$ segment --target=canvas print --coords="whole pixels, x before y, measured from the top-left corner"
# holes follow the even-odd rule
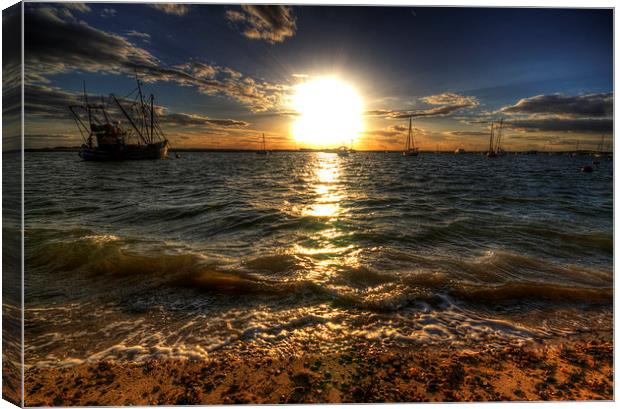
[[[25,2],[4,10],[3,221],[3,351],[3,398],[30,406],[151,405],[613,400],[613,9],[225,4]],[[24,248],[20,251],[22,204]]]

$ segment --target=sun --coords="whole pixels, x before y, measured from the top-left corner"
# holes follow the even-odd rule
[[[353,87],[337,78],[333,77],[322,77],[298,85],[292,101],[293,108],[299,115],[298,119],[293,123],[292,134],[297,142],[316,147],[337,147],[343,145],[347,146],[353,142],[363,130],[363,123],[362,118],[363,106],[362,99]]]

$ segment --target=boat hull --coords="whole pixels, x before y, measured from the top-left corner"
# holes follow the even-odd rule
[[[147,145],[125,145],[108,149],[96,148],[84,148],[80,150],[79,155],[84,161],[114,161],[137,160],[144,160],[165,159],[168,153],[169,145],[167,141],[160,142]]]

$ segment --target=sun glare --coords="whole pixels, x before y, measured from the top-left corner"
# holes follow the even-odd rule
[[[306,82],[297,86],[293,101],[293,107],[300,115],[293,125],[292,132],[297,142],[315,147],[334,147],[351,144],[363,129],[362,113],[363,107],[362,101],[355,89],[346,83],[334,77],[324,77]]]

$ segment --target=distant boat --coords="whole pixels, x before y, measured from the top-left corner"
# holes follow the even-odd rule
[[[116,97],[111,93],[112,99],[131,126],[133,132],[129,132],[121,127],[120,121],[113,121],[102,98],[102,104],[93,104],[89,103],[84,83],[84,96],[82,105],[73,105],[69,107],[84,142],[79,152],[79,156],[85,161],[116,161],[154,159],[163,159],[167,157],[169,143],[155,118],[154,101],[154,95],[150,95],[150,104],[146,103],[143,95],[141,82],[136,77],[137,87],[135,99],[129,111],[138,113],[132,116]]]
[[[454,154],[461,154],[465,153],[465,150],[462,148],[457,148],[454,152]]]
[[[268,155],[269,153],[270,152],[266,150],[266,146],[265,135],[263,132],[262,137],[262,149],[257,151],[256,150],[256,154],[261,155]]]
[[[349,156],[350,152],[350,149],[345,146],[342,146],[338,148],[337,152],[338,156],[344,157]]]
[[[403,156],[417,156],[419,152],[415,145],[414,139],[412,131],[412,116],[409,116],[409,124],[408,133],[405,145],[405,150],[402,152]]]
[[[605,136],[603,133],[601,136],[601,139],[597,147],[597,149],[595,153],[594,154],[595,157],[600,157],[598,158],[605,156],[605,147],[606,145]]]

